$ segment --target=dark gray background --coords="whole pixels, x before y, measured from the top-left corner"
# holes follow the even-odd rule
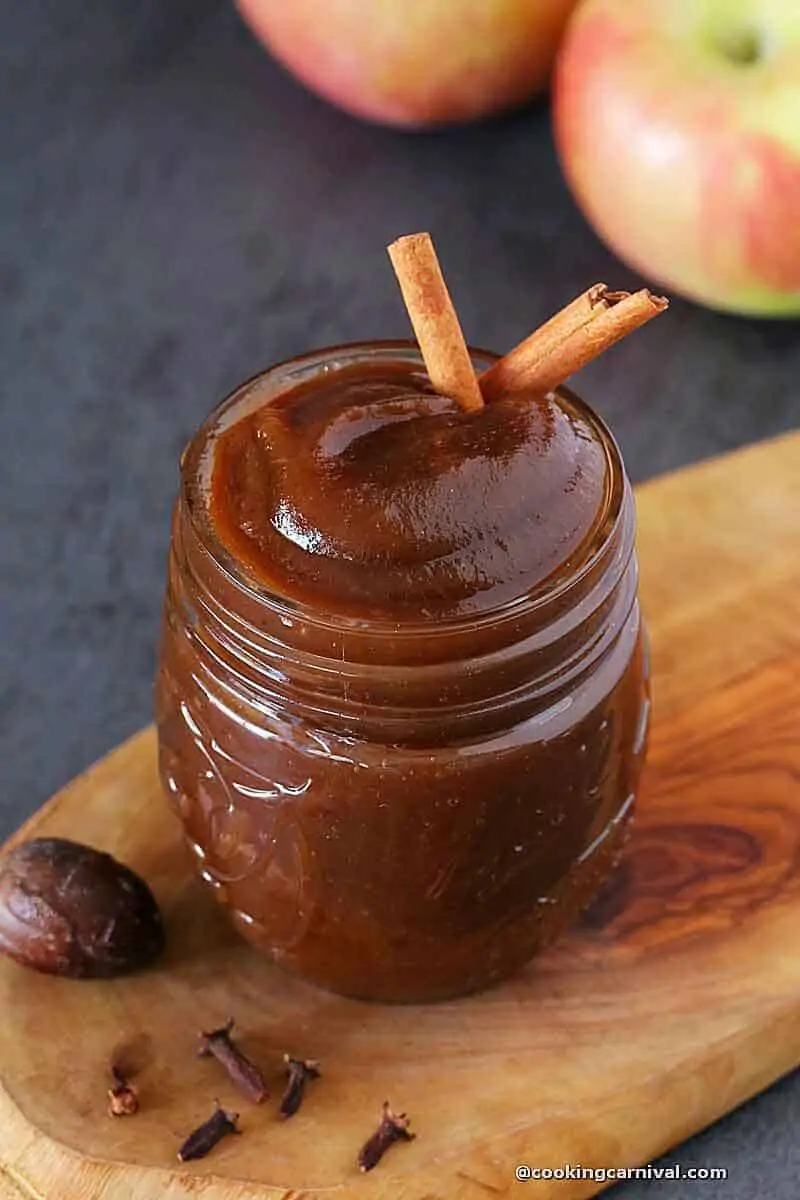
[[[205,412],[236,382],[276,359],[332,342],[409,332],[383,245],[404,231],[431,229],[469,340],[501,351],[595,279],[622,287],[636,280],[597,242],[569,198],[556,164],[544,107],[489,125],[445,134],[405,135],[360,125],[302,91],[258,48],[226,3],[208,0],[0,0],[0,294],[0,464],[0,832],[7,833],[82,767],[149,720],[154,651],[171,499],[180,449]],[[676,301],[667,315],[593,366],[578,383],[616,429],[635,480],[796,426],[800,417],[800,339],[797,325],[734,320]],[[716,1193],[736,1200],[797,1195],[800,1082],[793,1076],[669,1157],[690,1165],[729,1167],[728,1183],[643,1183],[619,1188],[626,1200],[662,1195],[674,1200]]]

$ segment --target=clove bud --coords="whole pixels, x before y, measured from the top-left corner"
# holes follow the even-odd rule
[[[379,1127],[363,1146],[357,1158],[357,1165],[362,1172],[370,1171],[378,1164],[389,1147],[395,1142],[401,1140],[411,1141],[416,1135],[408,1130],[409,1120],[405,1113],[395,1114],[388,1101],[384,1101],[382,1108],[382,1117]]]
[[[241,1132],[236,1125],[240,1114],[225,1112],[217,1101],[215,1111],[210,1118],[191,1133],[178,1151],[178,1158],[181,1163],[205,1157],[223,1137],[229,1134],[237,1134]]]
[[[319,1063],[315,1060],[300,1060],[285,1054],[284,1061],[287,1070],[288,1082],[280,1104],[279,1112],[282,1117],[288,1118],[294,1115],[299,1109],[303,1101],[306,1086],[309,1080],[318,1078],[320,1074]]]
[[[118,1066],[114,1065],[111,1070],[114,1081],[114,1086],[108,1090],[108,1097],[109,1101],[108,1108],[109,1115],[116,1116],[134,1115],[139,1111],[138,1090],[131,1084]]]
[[[198,1053],[199,1057],[213,1056],[224,1068],[233,1082],[237,1085],[242,1093],[255,1103],[261,1103],[267,1098],[268,1093],[263,1076],[259,1068],[246,1057],[231,1038],[234,1022],[232,1018],[223,1027],[209,1032],[203,1032],[201,1036],[203,1043]]]

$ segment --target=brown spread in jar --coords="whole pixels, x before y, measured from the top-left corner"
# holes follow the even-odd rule
[[[212,490],[212,520],[221,541],[237,561],[273,591],[326,612],[365,618],[430,620],[481,613],[539,588],[557,568],[562,568],[596,530],[607,481],[607,456],[585,415],[563,398],[521,395],[466,413],[453,400],[434,394],[423,372],[413,364],[398,362],[344,367],[303,383],[232,425],[221,435],[215,451]]]
[[[614,441],[588,407],[569,392],[516,396],[468,413],[432,391],[414,346],[388,343],[348,347],[276,368],[235,392],[196,435],[183,462],[183,488],[175,513],[157,695],[161,773],[204,877],[231,911],[236,927],[280,964],[313,982],[364,998],[423,1001],[461,994],[505,977],[553,939],[589,903],[622,850],[644,753],[648,711],[646,654],[636,595],[633,500]],[[480,367],[493,360],[473,351]]]

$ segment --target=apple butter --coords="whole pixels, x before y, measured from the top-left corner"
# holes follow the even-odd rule
[[[160,770],[200,869],[243,935],[306,980],[349,995],[392,1001],[425,1001],[463,994],[508,976],[564,930],[594,896],[622,852],[646,746],[649,710],[647,659],[637,596],[633,500],[618,449],[601,420],[567,388],[545,396],[519,395],[468,413],[432,391],[413,343],[358,344],[313,354],[267,371],[235,391],[206,421],[183,454],[181,491],[175,508],[157,689]],[[473,351],[476,370],[490,365],[494,356]]]

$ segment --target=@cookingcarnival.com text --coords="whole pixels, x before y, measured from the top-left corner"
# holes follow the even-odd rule
[[[554,1168],[520,1164],[515,1169],[516,1178],[521,1181],[562,1180],[588,1180],[601,1183],[631,1180],[725,1180],[728,1176],[728,1169],[720,1167],[685,1167],[678,1163],[666,1166],[655,1166],[651,1164],[635,1167],[585,1167],[579,1164],[564,1164]]]

